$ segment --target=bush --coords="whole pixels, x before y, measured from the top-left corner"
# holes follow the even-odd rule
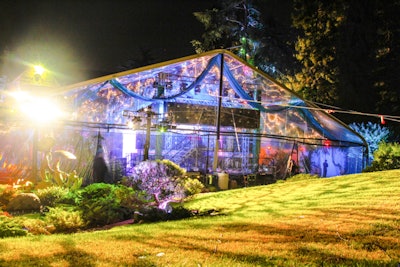
[[[28,234],[37,235],[49,235],[54,232],[55,228],[51,225],[49,225],[44,221],[40,219],[38,219],[24,218],[24,217],[20,219],[18,218],[14,218],[19,221],[20,221],[20,224],[24,226],[22,227],[25,229],[30,233]]]
[[[18,190],[11,186],[6,185],[8,186],[4,187],[1,188],[0,197],[0,208],[4,208],[7,206],[11,199],[12,199],[17,195],[18,191]]]
[[[81,192],[79,197],[78,206],[86,223],[90,226],[102,226],[118,222],[132,218],[134,211],[138,209],[142,202],[140,201],[138,196],[133,189],[122,185],[116,185],[101,183],[95,183],[84,188]]]
[[[55,232],[60,233],[72,233],[84,228],[86,225],[81,213],[82,212],[69,209],[69,210],[59,207],[54,208],[50,208],[49,212],[46,213],[45,222],[49,225],[55,226],[50,228]]]
[[[0,238],[11,237],[25,236],[29,233],[28,232],[27,230],[23,229],[23,225],[16,221],[11,218],[6,217],[1,215],[0,218]]]
[[[75,206],[79,205],[78,204],[80,195],[80,191],[79,190],[75,190],[71,191],[69,190],[59,201],[60,204],[65,204]]]
[[[160,161],[158,161],[162,164],[166,166],[166,174],[170,177],[179,177],[184,175],[186,171],[178,165],[175,163],[169,160],[164,159]]]
[[[168,160],[157,160],[155,161],[144,161],[135,166],[132,177],[130,177],[132,186],[145,192],[150,202],[154,202],[159,209],[166,211],[170,209],[170,202],[179,202],[189,195],[201,192],[204,187],[199,181],[185,176],[185,170],[181,168],[176,164]]]
[[[172,211],[167,212],[156,207],[148,207],[141,210],[141,214],[138,219],[140,219],[146,222],[153,222],[162,221],[177,220],[191,217],[192,215],[191,211],[179,206],[180,207],[175,207],[170,210]]]
[[[387,170],[396,169],[400,168],[400,144],[398,143],[387,143],[383,142],[381,143],[380,143],[378,148],[374,153],[374,159],[371,165],[364,169],[363,172],[369,172]]]
[[[170,202],[178,202],[184,198],[184,190],[182,185],[178,181],[179,177],[184,173],[183,169],[180,169],[177,165],[165,160],[163,161],[156,160],[158,161],[144,161],[135,166],[132,177],[130,177],[132,181],[132,185],[140,190],[144,191],[149,199],[149,201],[155,202],[159,209],[165,210]]]
[[[181,182],[184,188],[186,196],[194,195],[200,193],[204,190],[205,187],[203,183],[202,183],[197,179],[189,178],[185,177]]]
[[[385,142],[387,139],[390,133],[389,129],[376,123],[369,122],[367,123],[354,123],[348,124],[351,128],[362,136],[363,136],[366,141],[368,145],[369,155],[368,155],[370,162],[374,158],[373,156],[375,151],[378,149],[380,142]]]
[[[65,198],[69,191],[68,189],[58,186],[52,186],[44,189],[38,189],[36,193],[36,195],[40,198],[42,205],[52,207],[54,207],[59,203]]]

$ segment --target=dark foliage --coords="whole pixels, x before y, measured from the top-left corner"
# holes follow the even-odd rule
[[[23,228],[20,224],[13,220],[9,218],[4,216],[0,216],[0,238],[10,237],[25,236],[29,233],[25,230]]]
[[[398,143],[386,143],[382,142],[374,153],[374,159],[371,165],[364,169],[363,172],[370,172],[387,170],[396,169],[400,169],[400,144]]]
[[[79,196],[78,207],[82,212],[83,218],[90,227],[97,226],[102,226],[118,222],[132,218],[134,213],[142,203],[139,199],[138,194],[131,188],[121,185],[114,185],[102,183],[96,183],[90,185],[83,189]]]
[[[171,212],[167,212],[156,207],[148,207],[144,209],[140,210],[140,214],[137,218],[145,222],[153,222],[162,221],[177,220],[191,217],[193,215],[191,211],[184,208],[180,206],[181,207],[177,207],[173,208]]]

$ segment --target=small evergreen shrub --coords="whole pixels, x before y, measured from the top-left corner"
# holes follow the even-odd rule
[[[371,162],[374,158],[374,153],[378,148],[380,143],[382,142],[386,142],[390,132],[388,128],[381,125],[377,123],[368,122],[366,123],[362,122],[364,123],[354,123],[348,124],[351,128],[362,136],[363,136],[366,141],[368,145],[369,154],[368,156]]]
[[[52,186],[42,189],[38,189],[36,193],[36,195],[40,198],[42,205],[50,207],[54,207],[59,203],[65,198],[69,191],[68,189],[58,186]]]
[[[186,197],[187,196],[194,195],[200,193],[204,190],[205,187],[203,183],[201,183],[198,179],[188,178],[185,177],[181,182],[184,188]]]
[[[371,165],[364,169],[363,172],[383,171],[384,170],[399,169],[400,167],[400,144],[398,143],[387,143],[383,142],[381,143],[380,143],[378,148],[374,153],[374,159]]]
[[[164,159],[159,161],[162,164],[166,166],[166,174],[171,177],[177,177],[182,176],[185,174],[185,170],[182,168],[177,164],[169,160]]]
[[[27,230],[23,229],[23,225],[22,225],[17,221],[11,218],[1,215],[0,218],[0,238],[11,237],[25,236],[29,233],[28,232]]]
[[[86,187],[81,191],[78,202],[78,207],[82,213],[82,216],[85,222],[90,226],[102,226],[118,222],[132,218],[134,211],[138,209],[142,202],[140,201],[137,193],[131,188],[121,185],[116,185],[101,183],[95,183]]]
[[[81,229],[85,228],[86,224],[80,211],[73,210],[69,209],[69,210],[59,207],[51,208],[46,214],[45,221],[51,230],[57,233],[69,233],[76,232]]]
[[[25,229],[30,233],[28,234],[37,235],[49,235],[54,232],[54,228],[53,226],[48,224],[44,221],[40,219],[36,219],[24,218],[24,219],[20,221],[20,224],[24,226],[22,227]]]
[[[79,190],[75,190],[73,191],[68,191],[67,194],[62,197],[59,202],[61,204],[65,204],[75,206],[77,206],[79,201],[80,196],[80,192]]]
[[[185,175],[186,171],[173,162],[168,160],[158,160],[154,161],[144,161],[135,166],[132,176],[129,179],[129,183],[132,187],[145,192],[149,202],[154,203],[157,207],[165,212],[170,210],[170,203],[179,203],[187,196],[201,192],[204,187],[199,180],[189,178]]]

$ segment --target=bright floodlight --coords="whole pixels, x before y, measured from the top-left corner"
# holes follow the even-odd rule
[[[12,96],[13,96],[17,103],[21,112],[28,118],[32,121],[42,123],[56,120],[62,116],[62,113],[58,106],[55,102],[48,99],[42,98],[34,97],[23,91],[17,91],[10,94]]]
[[[9,95],[15,99],[18,103],[20,103],[27,100],[28,98],[29,100],[29,94],[27,92],[18,90],[19,91],[14,91],[9,93]]]
[[[52,121],[60,117],[61,116],[61,112],[57,106],[52,102],[46,99],[32,99],[29,101],[27,101],[21,105],[21,110],[32,120],[38,122],[47,122]]]
[[[40,65],[35,65],[34,68],[35,74],[40,75],[40,76],[43,75],[43,74],[45,71],[44,67]]]

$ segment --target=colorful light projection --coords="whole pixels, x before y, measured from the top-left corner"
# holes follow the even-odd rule
[[[251,133],[258,134],[261,138],[270,137],[287,140],[288,144],[294,140],[299,140],[304,144],[321,146],[324,139],[332,140],[332,146],[351,146],[360,147],[364,145],[363,140],[355,133],[323,111],[313,109],[294,93],[281,86],[266,75],[246,64],[239,58],[228,52],[219,50],[203,54],[167,62],[99,78],[74,87],[62,95],[71,108],[71,120],[86,122],[127,125],[127,119],[122,116],[124,110],[139,111],[150,105],[161,107],[167,107],[163,112],[170,114],[172,119],[179,117],[179,109],[173,111],[177,114],[172,114],[165,103],[176,105],[196,106],[207,106],[214,110],[218,105],[219,89],[219,83],[221,76],[221,54],[223,53],[224,70],[222,74],[223,83],[222,94],[222,106],[228,109],[240,109],[260,112],[259,128],[255,129],[242,124],[221,126],[223,131],[235,133]],[[198,131],[209,131],[214,129],[212,123],[203,123],[199,118],[199,114],[192,109],[192,116],[186,110],[185,121],[175,121],[178,125],[177,130],[187,128],[191,125]],[[257,153],[255,141],[251,148],[246,148],[248,154]],[[245,120],[245,116],[239,118],[242,114],[234,114],[235,118]],[[275,146],[270,145],[271,151],[280,148]],[[260,151],[265,147],[262,143]],[[335,164],[339,161],[336,156]],[[233,124],[238,121],[232,120]]]
[[[153,103],[169,102],[193,104],[217,107],[219,86],[220,68],[219,54],[215,53],[156,65],[117,74],[91,85],[77,88],[67,93],[65,97],[74,112],[71,118],[80,121],[99,123],[127,124],[122,115],[123,110],[137,111]],[[268,77],[247,65],[233,55],[224,54],[224,63],[222,105],[225,107],[243,109],[257,109],[261,111],[261,133],[304,138],[322,139],[326,137],[335,140],[342,140],[344,136],[346,141],[362,144],[362,142],[358,136],[339,123],[326,116],[319,111],[307,109],[305,102],[288,90],[280,86]]]

